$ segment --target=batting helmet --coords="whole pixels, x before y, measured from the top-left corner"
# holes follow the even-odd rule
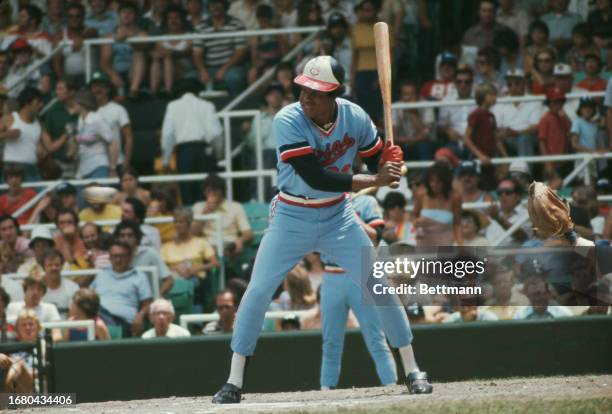
[[[332,56],[318,56],[308,61],[303,70],[302,74],[297,75],[294,80],[295,83],[317,91],[328,92],[334,91],[342,86],[343,81],[344,83],[345,72],[342,66]]]

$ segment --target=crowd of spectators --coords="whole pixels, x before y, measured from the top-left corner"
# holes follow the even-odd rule
[[[271,122],[277,112],[300,95],[292,80],[311,56],[330,53],[347,69],[347,97],[359,103],[380,127],[382,112],[371,23],[381,19],[391,24],[394,62],[396,82],[399,103],[440,102],[474,99],[475,103],[418,109],[396,109],[393,114],[396,142],[403,147],[406,160],[437,160],[426,172],[412,171],[398,191],[376,193],[385,216],[381,244],[412,247],[454,245],[489,246],[526,214],[524,199],[531,178],[543,179],[560,194],[571,198],[571,212],[578,235],[602,243],[612,238],[612,210],[596,196],[611,194],[610,165],[603,159],[587,170],[595,184],[567,187],[561,180],[573,168],[573,162],[548,162],[539,167],[520,162],[492,166],[492,157],[606,152],[611,149],[612,87],[608,81],[612,58],[608,51],[612,38],[611,1],[598,0],[592,10],[570,9],[569,0],[468,2],[476,11],[474,24],[435,51],[428,71],[410,72],[414,37],[440,26],[428,10],[428,2],[419,0],[302,1],[239,1],[209,0],[205,8],[200,0],[135,2],[49,0],[45,2],[0,2],[0,80],[2,84],[0,133],[7,190],[0,198],[0,312],[3,338],[20,339],[19,319],[29,317],[39,324],[60,320],[94,320],[97,340],[116,336],[171,337],[232,332],[235,314],[249,276],[249,263],[240,262],[257,243],[243,204],[227,199],[226,181],[212,175],[203,182],[186,182],[176,186],[142,186],[131,161],[136,148],[130,117],[120,101],[154,95],[175,98],[167,107],[160,133],[162,172],[215,172],[217,159],[214,143],[223,133],[214,104],[197,96],[201,89],[225,89],[233,97],[270,68],[275,68],[274,79],[262,88],[261,126],[246,121],[241,128],[247,150],[254,150],[256,130],[261,132],[265,168],[272,168],[277,164]],[[412,322],[448,322],[562,317],[586,313],[610,313],[610,298],[586,294],[607,280],[594,269],[565,291],[546,278],[557,269],[550,259],[518,260],[492,271],[485,296],[462,298],[458,304],[442,297],[435,306],[406,304]],[[275,296],[271,310],[308,311],[299,317],[287,317],[267,329],[315,329],[320,327],[320,284],[325,265],[315,251],[291,271]],[[303,35],[240,37],[136,43],[124,42],[129,37],[223,32],[311,25],[327,27],[312,43],[301,48],[294,62],[280,62],[283,55],[303,39]],[[178,292],[189,297],[189,312],[216,311],[220,318],[189,332],[174,324],[179,309]],[[19,210],[38,194],[23,182],[76,177],[92,180],[82,191],[64,182],[23,212]],[[501,243],[506,246],[537,246],[539,242],[527,220]],[[94,50],[94,74],[86,84],[84,39],[107,38],[115,40]],[[63,40],[72,40],[48,63],[30,73],[30,69]],[[223,244],[217,240],[215,222],[196,219],[200,214],[220,214]],[[53,331],[55,340],[84,339],[83,330]],[[607,98],[567,99],[569,92],[604,92],[608,86]],[[503,104],[498,97],[525,97],[541,94],[545,100]],[[94,276],[60,277],[62,270],[98,270]],[[119,189],[97,185],[95,179],[119,176]],[[214,284],[222,265],[226,272],[228,289],[219,291]],[[490,206],[462,210],[461,202],[486,202]],[[50,97],[56,98],[39,122],[39,114]],[[139,269],[155,267],[158,280]],[[147,224],[145,218],[167,218],[167,222]],[[114,219],[118,224],[100,226],[93,222]],[[26,83],[15,84],[24,73],[29,73]],[[19,230],[25,224],[35,225],[30,232]],[[25,279],[8,277],[9,272],[21,274]],[[346,325],[357,326],[351,316]]]

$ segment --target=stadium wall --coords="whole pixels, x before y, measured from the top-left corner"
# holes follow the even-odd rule
[[[443,325],[419,325],[414,327],[416,352],[421,367],[429,372],[433,382],[525,376],[571,375],[612,372],[612,317],[573,318],[553,321],[517,321]],[[79,402],[140,399],[179,396],[212,395],[225,380],[230,359],[229,336],[197,337],[170,340],[166,339],[143,340],[133,339],[104,342],[59,343],[51,350],[50,391],[76,393]],[[319,369],[321,353],[321,337],[318,331],[297,331],[263,335],[257,347],[256,357],[251,360],[247,369],[247,392],[273,392],[318,389]],[[374,367],[358,331],[350,331],[346,337],[340,387],[378,385]]]

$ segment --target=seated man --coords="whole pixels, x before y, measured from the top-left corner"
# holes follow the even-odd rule
[[[203,181],[203,188],[206,201],[196,203],[193,207],[193,215],[212,214],[216,213],[221,215],[224,246],[217,246],[216,233],[216,224],[213,220],[202,223],[194,221],[193,230],[194,235],[199,236],[203,235],[210,244],[217,249],[224,247],[227,257],[238,257],[242,252],[245,244],[253,238],[253,234],[244,209],[241,204],[231,201],[225,200],[226,190],[225,180],[215,175],[211,175]]]
[[[507,320],[512,319],[514,315],[520,306],[525,306],[529,304],[528,299],[522,294],[514,289],[515,283],[514,272],[509,269],[499,269],[493,277],[493,296],[485,302],[485,310],[494,314],[501,320]]]
[[[573,314],[566,306],[560,306],[552,299],[550,289],[548,284],[544,278],[535,276],[531,276],[525,280],[523,288],[523,293],[529,298],[530,306],[523,307],[516,312],[513,319],[549,319],[573,316]]]
[[[7,315],[7,320],[16,320],[19,313],[25,309],[33,309],[41,323],[61,320],[57,307],[53,304],[41,301],[46,292],[47,288],[45,281],[29,276],[23,280],[24,301],[14,301],[9,304],[6,311]]]
[[[477,296],[466,296],[459,297],[459,306],[456,306],[457,310],[446,317],[442,322],[445,323],[454,323],[484,321],[494,321],[498,320],[497,316],[493,313],[477,305],[482,303]]]
[[[114,234],[114,238],[123,241],[131,247],[133,259],[131,265],[133,268],[148,266],[156,268],[160,284],[160,293],[162,296],[170,290],[173,284],[173,279],[170,271],[161,257],[157,250],[151,247],[140,245],[143,235],[140,229],[139,223],[133,220],[122,220],[115,229]]]
[[[136,220],[140,225],[140,229],[142,233],[142,239],[139,243],[143,246],[153,247],[157,250],[161,249],[162,244],[159,231],[157,228],[151,225],[144,223],[146,216],[146,206],[141,200],[135,197],[128,197],[121,203],[122,215],[121,220]]]
[[[100,317],[109,325],[121,326],[123,333],[123,337],[140,335],[144,327],[144,322],[152,297],[151,287],[148,279],[145,274],[131,267],[133,256],[131,247],[123,241],[113,239],[110,249],[111,268],[101,270],[95,278],[90,287],[99,294],[101,303]]]
[[[187,337],[191,336],[189,331],[173,323],[175,319],[175,311],[171,302],[161,298],[154,301],[150,307],[149,318],[153,327],[147,331],[142,335],[143,340],[158,337],[168,337],[172,338],[181,337]]]
[[[40,262],[44,270],[44,280],[47,287],[47,290],[43,298],[44,301],[55,305],[62,319],[67,319],[73,296],[79,289],[79,285],[70,279],[61,277],[61,272],[64,262],[63,256],[58,250],[52,249],[45,253]]]
[[[47,227],[37,226],[32,232],[29,245],[33,255],[27,258],[22,265],[18,268],[17,272],[26,274],[40,279],[44,273],[42,266],[42,259],[47,252],[54,247],[54,242],[50,231]]]
[[[80,221],[84,222],[106,220],[121,220],[121,208],[118,206],[111,203],[117,191],[113,188],[108,187],[90,186],[84,190],[84,197],[89,206],[81,210],[79,217]]]
[[[203,330],[203,334],[207,335],[225,333],[232,333],[237,309],[233,292],[229,289],[225,289],[217,294],[215,299],[216,307],[216,311],[219,315],[219,320],[210,322],[206,324]]]

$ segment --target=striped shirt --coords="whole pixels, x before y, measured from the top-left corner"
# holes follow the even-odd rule
[[[247,38],[232,37],[234,38],[201,39],[193,42],[194,47],[204,48],[204,63],[206,67],[217,68],[225,64],[233,56],[234,52],[238,49],[247,47]],[[244,25],[236,18],[226,15],[224,25],[218,28],[214,27],[212,20],[209,18],[199,24],[195,32],[204,34],[241,31],[245,30]]]

